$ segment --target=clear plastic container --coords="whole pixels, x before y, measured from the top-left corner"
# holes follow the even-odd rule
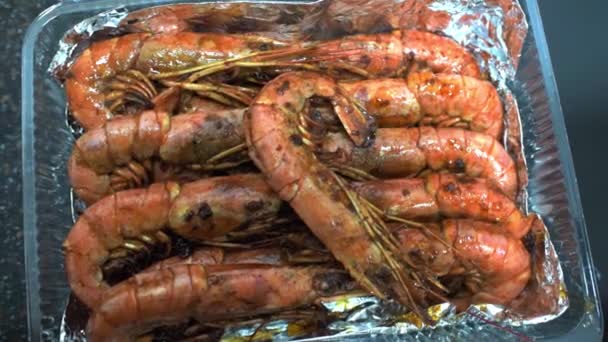
[[[47,72],[48,66],[57,49],[57,43],[66,31],[81,20],[120,5],[126,6],[129,10],[184,1],[153,0],[145,1],[94,0],[85,2],[65,1],[46,9],[29,27],[23,44],[22,77],[23,191],[24,226],[29,336],[31,341],[58,340],[62,314],[68,299],[69,290],[63,267],[62,242],[72,224],[71,196],[66,167],[73,140],[65,121],[65,99],[63,89]],[[530,208],[541,215],[548,226],[563,269],[570,300],[570,308],[558,318],[546,323],[512,329],[532,338],[559,340],[599,340],[603,332],[603,322],[593,264],[569,145],[548,49],[536,0],[521,0],[530,24],[530,30],[526,39],[514,89],[521,111],[524,135],[524,143],[530,176],[529,191]],[[430,329],[411,336],[420,339],[470,339],[473,335],[500,340],[518,337],[480,321],[471,325]],[[358,339],[367,339],[359,334]]]

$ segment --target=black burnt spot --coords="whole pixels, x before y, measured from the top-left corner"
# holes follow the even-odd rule
[[[256,200],[254,201],[249,201],[245,206],[246,210],[251,213],[256,212],[264,208],[264,202],[261,200]]]
[[[415,68],[415,71],[419,71],[432,70],[432,69],[428,64],[427,62],[423,61],[418,61],[414,64]],[[425,82],[427,82],[428,86],[429,85],[435,84],[433,83],[437,81],[428,78],[424,78]]]
[[[454,183],[452,182],[445,184],[444,188],[447,192],[452,193],[456,192],[458,189],[457,185]]]
[[[296,146],[302,146],[303,144],[303,142],[302,137],[296,134],[291,134],[289,138],[292,143]]]
[[[423,258],[423,254],[421,250],[417,248],[415,248],[408,251],[408,255],[413,261],[417,262],[422,263]]]
[[[370,65],[371,61],[371,59],[369,55],[365,54],[363,54],[360,58],[359,60],[363,67],[366,67]]]
[[[336,189],[333,191],[331,191],[330,196],[333,202],[339,202],[343,199],[342,196],[342,190],[340,189]],[[351,211],[355,209],[353,206]],[[349,202],[348,202],[349,204],[351,203]],[[349,209],[351,209],[350,207]]]
[[[171,247],[172,254],[179,256],[181,258],[185,258],[189,257],[192,253],[194,248],[191,242],[184,238],[174,234],[171,235],[172,245],[172,249]]]
[[[208,125],[216,130],[215,135],[224,138],[228,138],[234,135],[236,130],[233,124],[229,121],[219,116],[215,115],[209,115],[206,120],[206,125]],[[203,142],[208,140],[208,133],[204,126],[201,126],[196,136],[199,139]]]
[[[454,167],[455,171],[460,172],[464,172],[465,170],[466,165],[464,161],[465,160],[463,160],[459,158],[454,161]]]
[[[317,291],[324,295],[330,295],[354,289],[354,283],[351,279],[348,274],[344,272],[326,272],[315,275],[313,279],[313,288]]]
[[[284,105],[287,110],[293,112],[295,109],[295,107],[293,103],[291,102],[285,102]]]
[[[192,210],[188,210],[185,214],[184,217],[184,221],[188,222],[191,221],[195,214],[194,213]]]
[[[204,202],[203,202],[199,208],[198,212],[197,214],[200,219],[205,220],[211,217],[213,214],[212,210],[208,203]]]
[[[277,94],[281,96],[288,90],[289,90],[290,86],[290,85],[289,81],[284,81],[277,89]]]
[[[402,195],[406,197],[410,195],[411,194],[410,190],[406,189],[402,189],[401,194],[402,192]]]
[[[271,48],[270,44],[266,43],[263,43],[259,45],[258,49],[262,51],[266,51],[271,49]]]
[[[379,267],[372,269],[367,270],[365,273],[368,278],[383,292],[386,294],[392,295],[392,290],[390,289],[390,285],[394,280],[391,271],[385,266],[379,265]]]
[[[317,122],[321,121],[322,117],[322,114],[320,110],[316,108],[311,111],[310,116],[312,120]]]

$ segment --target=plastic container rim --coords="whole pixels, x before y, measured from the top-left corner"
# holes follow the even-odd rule
[[[103,7],[134,6],[150,4],[150,0],[132,0],[118,3],[114,0],[96,0],[86,1],[68,0],[53,5],[42,11],[29,26],[25,34],[22,49],[21,88],[22,107],[21,116],[22,142],[23,230],[28,332],[28,341],[39,341],[41,336],[40,315],[40,304],[38,262],[38,246],[36,226],[35,158],[34,147],[34,110],[32,101],[35,89],[25,86],[33,83],[34,48],[37,38],[43,27],[58,16],[80,11],[84,2],[89,6]],[[565,132],[556,137],[561,169],[566,179],[573,179],[571,183],[566,182],[567,196],[570,205],[578,239],[585,246],[584,250],[579,250],[582,262],[587,262],[590,270],[595,269],[591,253],[582,206],[564,119],[553,69],[537,0],[520,0],[525,4],[528,14],[528,20],[539,57],[542,77],[548,97],[553,99],[550,106],[551,118],[554,131]],[[596,299],[594,311],[598,320],[600,336],[603,336],[604,328],[603,316],[596,277],[588,272],[582,271],[582,278],[591,296]],[[311,1],[300,0],[288,1],[179,1],[178,3],[225,3],[229,2],[283,4],[313,4],[323,0]],[[171,0],[154,1],[154,6],[177,3]],[[576,330],[582,322],[583,317],[570,331]]]

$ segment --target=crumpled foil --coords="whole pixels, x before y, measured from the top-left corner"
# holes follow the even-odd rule
[[[48,70],[60,80],[81,51],[94,41],[133,32],[169,33],[182,31],[235,33],[252,32],[281,40],[327,39],[339,37],[346,34],[383,32],[393,29],[421,29],[449,36],[473,52],[484,70],[497,87],[505,105],[505,134],[503,143],[518,165],[521,192],[518,199],[524,212],[528,210],[526,189],[527,172],[522,144],[521,122],[517,103],[509,88],[515,76],[527,27],[524,14],[517,0],[323,0],[310,3],[239,2],[188,4],[153,7],[131,12],[122,7],[102,13],[79,23],[65,35]],[[322,302],[321,308],[333,317],[326,327],[326,335],[307,340],[322,340],[381,336],[388,337],[406,334],[415,337],[417,332],[446,327],[473,324],[492,325],[517,338],[527,338],[511,328],[550,321],[563,313],[569,306],[562,270],[546,227],[539,217],[526,241],[533,258],[533,276],[523,293],[507,308],[496,305],[475,305],[458,314],[448,302],[428,308],[429,315],[438,321],[433,327],[427,326],[414,315],[396,315],[392,303],[385,303],[371,296],[349,296]],[[230,341],[275,339],[284,340],[302,338],[300,334],[294,333],[293,322],[278,320],[259,325],[227,327],[222,338]],[[70,303],[62,324],[62,340],[81,340],[83,325],[70,326]]]
[[[59,78],[68,70],[77,56],[93,42],[97,40],[106,39],[109,37],[121,34],[120,23],[126,18],[129,12],[123,7],[101,13],[94,17],[88,18],[75,25],[70,31],[65,34],[63,38],[59,43],[59,47],[50,64],[48,70],[54,75]]]

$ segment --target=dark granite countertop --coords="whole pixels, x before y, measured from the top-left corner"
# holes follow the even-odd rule
[[[0,341],[22,341],[27,339],[27,316],[24,277],[22,220],[21,165],[20,93],[21,89],[21,49],[22,39],[29,24],[41,11],[57,1],[47,0],[25,1],[17,0],[0,0],[0,29],[5,37],[0,48],[0,115],[1,119],[0,154],[2,161],[0,171],[0,220],[4,225],[0,231]]]
[[[608,145],[604,140],[608,131],[608,83],[604,77],[608,58],[608,48],[605,43],[607,28],[604,18],[608,10],[608,3],[602,0],[588,1],[584,5],[568,0],[539,0],[560,92],[570,139],[591,241],[592,249],[600,274],[608,275],[608,249],[603,245],[603,241],[608,241],[608,230],[602,216],[604,201],[603,195],[608,189],[608,179],[601,176],[608,167],[603,148]],[[1,122],[0,153],[2,157],[0,191],[0,221],[5,223],[0,232],[0,341],[19,341],[27,339],[27,318],[24,280],[22,223],[20,107],[20,63],[22,38],[30,22],[45,8],[56,2],[48,0],[0,0],[0,30],[5,34],[0,51],[0,112]],[[600,289],[604,307],[608,307],[608,286],[604,280],[600,280]]]

